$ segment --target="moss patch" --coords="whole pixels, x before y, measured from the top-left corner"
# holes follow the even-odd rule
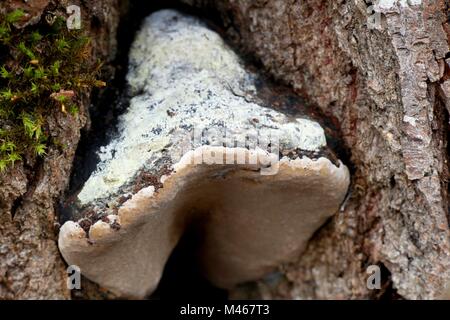
[[[49,138],[49,131],[46,121],[49,115],[55,112],[60,112],[69,118],[77,115],[82,94],[89,91],[93,87],[103,87],[105,83],[97,79],[98,73],[101,66],[101,62],[92,62],[91,55],[91,42],[83,30],[68,30],[63,17],[57,17],[51,25],[45,22],[22,29],[15,28],[14,24],[20,21],[24,16],[24,11],[16,10],[0,17],[0,173],[28,155],[43,157],[50,146],[56,143]]]

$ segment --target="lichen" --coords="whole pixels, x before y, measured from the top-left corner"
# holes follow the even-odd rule
[[[186,16],[171,10],[162,10],[146,19],[130,51],[130,66],[127,79],[133,95],[128,110],[119,119],[119,136],[107,145],[100,148],[98,155],[100,160],[95,171],[86,182],[78,197],[83,204],[115,193],[124,185],[133,180],[142,167],[153,168],[158,160],[166,156],[170,158],[172,164],[177,163],[185,153],[203,145],[222,146],[225,141],[227,146],[256,147],[256,141],[265,150],[268,145],[261,145],[261,141],[273,142],[277,140],[281,150],[299,149],[314,152],[326,146],[324,129],[317,123],[307,119],[290,117],[273,109],[264,107],[247,99],[256,94],[255,80],[256,75],[247,70],[238,55],[233,52],[219,35],[195,18]]]
[[[101,64],[97,62],[90,62],[91,46],[90,39],[83,30],[67,30],[64,18],[58,16],[51,25],[45,22],[19,29],[14,25],[22,20],[25,14],[22,10],[15,10],[0,17],[0,173],[28,156],[43,157],[51,145],[57,145],[50,137],[49,129],[46,121],[51,114],[57,112],[62,113],[68,117],[77,115],[82,94],[94,86],[103,86],[104,82],[97,80],[97,75]]]

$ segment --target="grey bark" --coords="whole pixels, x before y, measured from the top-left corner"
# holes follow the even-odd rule
[[[449,51],[447,9],[444,1],[423,0],[421,5],[396,6],[390,9],[378,8],[381,19],[380,29],[368,29],[368,21],[372,14],[367,1],[318,1],[314,0],[270,1],[187,1],[192,5],[217,8],[228,28],[229,33],[244,49],[257,56],[267,70],[277,78],[289,84],[300,94],[306,96],[340,124],[343,141],[351,153],[351,160],[355,169],[350,197],[340,213],[312,239],[307,250],[296,262],[283,268],[284,281],[274,287],[262,282],[249,294],[277,298],[375,298],[383,296],[414,299],[441,297],[450,278],[449,235],[447,189],[447,140],[448,114],[445,107],[450,91],[446,90],[448,67],[445,59]],[[384,265],[383,290],[369,291],[366,285],[366,267],[372,264]]]

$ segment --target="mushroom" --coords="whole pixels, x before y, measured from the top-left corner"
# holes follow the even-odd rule
[[[230,288],[240,283],[258,279],[299,256],[313,233],[337,211],[346,194],[349,183],[349,169],[339,160],[335,159],[327,146],[324,130],[317,122],[305,118],[290,116],[264,105],[257,97],[257,75],[247,70],[239,58],[218,35],[197,19],[172,10],[161,10],[146,18],[131,48],[128,81],[132,95],[129,108],[120,118],[118,135],[98,152],[100,162],[70,206],[73,213],[72,219],[64,223],[59,233],[59,249],[68,264],[79,266],[85,277],[124,297],[142,298],[152,293],[157,286],[169,256],[187,228],[195,224],[202,238],[199,248],[201,265],[207,278],[217,287]]]

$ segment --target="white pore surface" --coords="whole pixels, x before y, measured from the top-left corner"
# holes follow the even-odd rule
[[[172,163],[177,163],[186,151],[186,146],[195,147],[199,144],[190,142],[193,130],[198,133],[207,128],[208,132],[206,139],[208,145],[223,145],[214,133],[226,131],[227,138],[242,146],[246,144],[246,137],[276,136],[279,140],[279,150],[296,148],[315,152],[326,145],[325,133],[318,123],[304,119],[294,119],[274,110],[266,108],[249,101],[248,95],[255,92],[253,75],[244,69],[239,58],[224,42],[217,33],[213,32],[195,18],[185,16],[173,10],[163,10],[153,14],[145,20],[132,46],[130,54],[130,68],[127,79],[134,96],[126,113],[122,115],[119,121],[119,136],[97,152],[101,161],[78,195],[78,199],[84,204],[118,191],[121,186],[130,181],[142,167],[152,168],[163,155],[168,156]]]

